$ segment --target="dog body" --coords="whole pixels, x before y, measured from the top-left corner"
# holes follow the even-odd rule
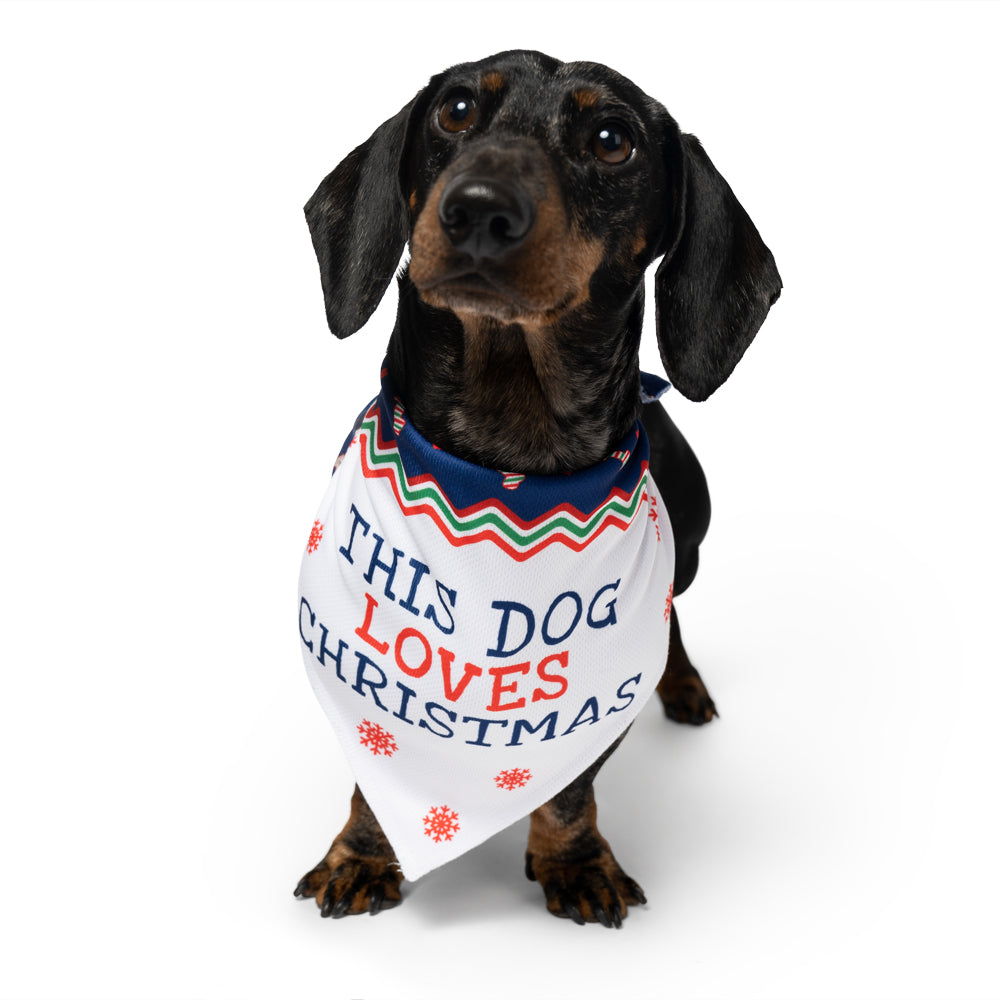
[[[697,459],[661,406],[640,400],[638,358],[645,270],[656,258],[657,333],[662,361],[673,385],[691,399],[704,400],[730,375],[782,288],[774,261],[749,218],[695,139],[682,133],[665,109],[616,72],[595,63],[561,63],[539,53],[516,51],[454,68],[438,76],[326,178],[305,208],[320,266],[330,330],[342,338],[365,324],[390,282],[405,244],[410,241],[410,263],[400,278],[398,317],[388,345],[386,365],[407,418],[431,445],[477,466],[528,476],[570,475],[604,462],[640,417],[649,439],[649,468],[669,513],[676,556],[673,596],[690,586],[709,519],[708,489]],[[526,870],[542,884],[550,912],[619,927],[629,905],[645,901],[641,889],[620,867],[597,827],[592,780],[617,741],[563,790],[532,812]],[[358,787],[349,819],[322,862],[302,879],[295,893],[315,897],[324,916],[377,911],[399,902],[401,874],[392,847]],[[669,617],[669,655],[658,690],[668,717],[699,725],[718,713],[682,646],[675,612]]]

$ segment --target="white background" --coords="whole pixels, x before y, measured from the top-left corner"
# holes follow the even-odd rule
[[[612,3],[44,4],[0,6],[3,501],[0,891],[0,996],[14,998],[435,997],[998,997],[998,879],[996,577],[998,158],[996,45],[1000,8],[992,5]],[[364,334],[339,344],[326,331],[316,265],[300,208],[323,175],[440,68],[513,46],[606,62],[633,78],[701,139],[774,250],[786,291],[731,381],[708,403],[668,402],[710,475],[715,513],[697,584],[678,604],[688,646],[723,715],[700,732],[669,725],[651,704],[598,781],[601,828],[650,899],[617,931],[554,920],[522,872],[524,823],[407,889],[404,905],[375,919],[323,920],[291,891],[343,823],[351,782],[302,670],[295,625],[297,564],[345,424],[372,393],[395,305],[391,294]],[[643,364],[659,370],[650,328]]]

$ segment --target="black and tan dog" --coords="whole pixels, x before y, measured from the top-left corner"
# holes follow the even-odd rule
[[[690,400],[704,400],[729,377],[782,289],[774,261],[754,225],[694,137],[682,133],[667,111],[624,77],[597,63],[562,63],[537,52],[513,51],[443,72],[324,179],[305,209],[319,263],[330,329],[342,338],[363,326],[385,293],[407,241],[412,253],[400,284],[398,316],[387,351],[390,374],[414,425],[426,439],[455,455],[483,466],[529,474],[567,473],[601,462],[640,414],[650,440],[652,473],[668,507],[676,548],[675,595],[691,585],[709,518],[708,488],[696,457],[659,404],[640,403],[638,358],[645,268],[662,256],[655,278],[656,326],[661,358],[672,384]],[[561,793],[531,814],[526,864],[528,877],[540,881],[551,913],[619,927],[629,905],[646,901],[639,886],[623,872],[597,828],[592,783],[607,753]],[[379,911],[399,902],[402,877],[391,846],[358,788],[349,819],[321,863],[302,879],[295,894],[314,897],[324,916]],[[718,713],[685,652],[674,613],[659,696],[670,719],[699,726]]]

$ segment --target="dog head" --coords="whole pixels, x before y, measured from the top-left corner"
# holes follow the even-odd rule
[[[406,242],[410,242],[409,278],[425,306],[454,313],[468,330],[483,318],[531,329],[607,324],[612,329],[641,298],[643,271],[661,256],[655,279],[657,334],[661,358],[671,382],[689,399],[704,400],[727,379],[754,337],[782,287],[774,261],[753,224],[696,139],[681,132],[665,108],[615,71],[595,63],[563,63],[539,53],[514,51],[442,72],[327,176],[305,208],[319,262],[330,329],[341,338],[365,324],[386,291]]]

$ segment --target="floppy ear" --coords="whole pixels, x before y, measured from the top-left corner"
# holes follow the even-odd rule
[[[368,141],[355,149],[323,180],[304,208],[319,265],[329,327],[341,339],[357,331],[370,317],[383,296],[393,276],[408,236],[407,212],[400,181],[401,163],[406,145],[407,126],[416,98],[374,132]]]
[[[707,398],[729,377],[764,321],[782,286],[775,262],[754,225],[695,137],[681,134],[680,155],[673,166],[680,172],[680,183],[674,182],[678,200],[673,245],[667,250],[655,276],[656,325],[660,356],[671,382],[685,397],[699,402]]]

